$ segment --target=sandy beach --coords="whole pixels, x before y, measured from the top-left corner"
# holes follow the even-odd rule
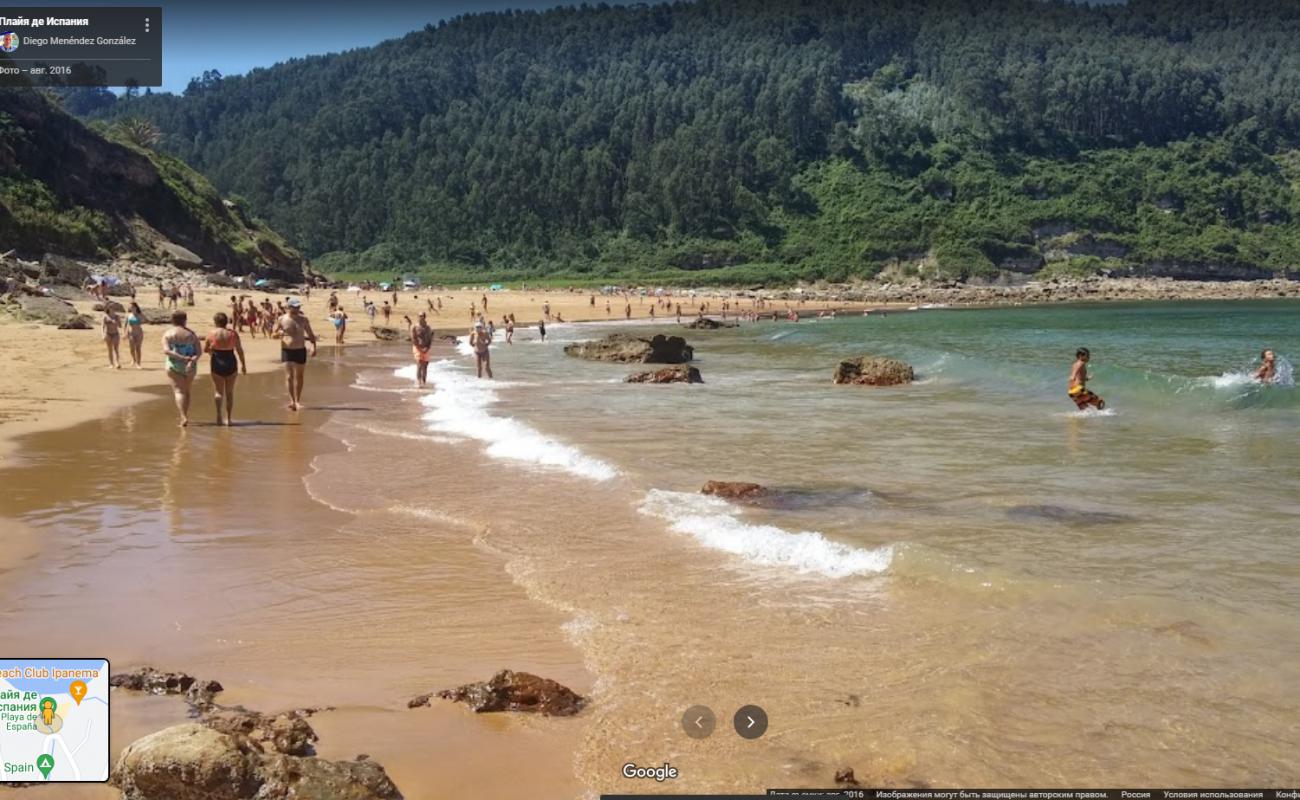
[[[0,319],[0,372],[6,376],[0,391],[0,467],[14,459],[13,438],[27,433],[60,428],[91,420],[149,396],[149,388],[166,389],[160,343],[163,326],[145,326],[142,370],[132,369],[126,341],[120,346],[125,365],[121,370],[110,369],[100,330],[59,330],[51,326]],[[548,304],[554,317],[573,322],[626,319],[623,298],[596,295],[596,306],[591,306],[591,293],[559,291],[508,291],[489,293],[480,291],[422,292],[401,292],[389,325],[404,330],[403,316],[419,314],[430,297],[442,298],[442,312],[428,317],[438,335],[465,333],[470,326],[470,304],[482,311],[482,297],[487,295],[489,316],[500,326],[502,315],[513,314],[521,328],[536,326]],[[197,290],[195,307],[180,307],[189,314],[189,325],[203,337],[212,327],[212,314],[229,310],[231,290],[211,289]],[[280,370],[278,341],[246,334],[242,335],[249,373]],[[334,351],[334,330],[328,320],[328,290],[315,290],[303,305],[320,340],[320,354]],[[338,294],[348,317],[347,346],[375,343],[360,301],[352,292],[342,291]],[[195,386],[195,411],[201,417],[205,412],[210,384],[205,356]],[[808,308],[814,312],[828,308],[862,308],[862,304],[817,300],[801,305],[782,302],[774,307]],[[631,319],[648,319],[653,299],[632,297]],[[99,320],[89,296],[72,300],[79,311]],[[150,308],[157,300],[151,286],[140,292],[141,307]],[[282,302],[286,296],[240,291],[260,303],[264,298]],[[376,291],[361,293],[379,304],[393,296]],[[712,302],[710,313],[720,311],[717,298],[700,298],[697,302]],[[684,319],[691,316],[686,296],[681,298]],[[605,300],[610,300],[610,314],[605,313]],[[741,310],[749,309],[750,301],[742,301]],[[375,324],[385,324],[381,314]]]

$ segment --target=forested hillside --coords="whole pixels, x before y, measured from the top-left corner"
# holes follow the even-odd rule
[[[705,0],[693,3],[470,15],[365,50],[297,60],[239,77],[203,76],[182,96],[68,99],[94,116],[148,118],[163,132],[163,147],[194,165],[328,269],[393,271],[428,264],[441,273],[503,277],[545,274],[661,278],[691,269],[691,281],[746,281],[904,274],[963,276],[1047,270],[1050,274],[1135,269],[1174,275],[1263,276],[1300,267],[1300,4],[1260,0],[1145,0],[1098,6],[1015,0]]]

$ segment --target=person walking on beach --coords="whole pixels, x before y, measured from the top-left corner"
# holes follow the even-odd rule
[[[485,370],[489,379],[493,378],[490,362],[490,345],[493,338],[481,317],[476,323],[470,338],[470,343],[475,353],[477,377],[481,379]]]
[[[111,369],[121,369],[120,354],[121,326],[122,320],[111,304],[105,302],[101,325],[106,345],[109,363]]]
[[[128,347],[135,369],[142,369],[142,345],[144,336],[143,323],[143,313],[137,302],[133,300],[130,304],[128,314],[126,318]]]
[[[1087,389],[1086,385],[1090,377],[1087,367],[1090,361],[1090,351],[1086,348],[1079,348],[1076,353],[1076,360],[1072,367],[1069,380],[1068,396],[1075,402],[1080,411],[1090,407],[1100,410],[1105,410],[1105,403],[1103,399]]]
[[[180,427],[188,426],[193,381],[197,371],[197,363],[200,357],[201,343],[196,333],[187,327],[187,312],[177,310],[171,315],[171,326],[164,332],[162,339],[167,375],[172,384],[175,403],[180,416]]]
[[[513,320],[508,316],[503,317],[503,323],[506,333],[506,344],[512,345],[513,341],[514,325]]]
[[[1262,364],[1256,371],[1253,376],[1256,381],[1264,384],[1273,383],[1277,376],[1275,352],[1267,349],[1261,352],[1261,358]]]
[[[286,384],[289,396],[288,408],[295,411],[301,409],[301,401],[306,363],[308,358],[306,344],[310,342],[312,350],[311,355],[315,356],[317,347],[317,338],[312,329],[309,321],[301,312],[301,300],[292,297],[288,302],[287,312],[277,320],[274,333],[281,338],[281,362],[285,364],[286,376]]]
[[[232,423],[235,383],[239,373],[246,374],[246,360],[238,332],[228,327],[229,319],[225,313],[217,312],[213,319],[215,327],[208,335],[204,344],[204,351],[210,354],[210,369],[215,391],[214,398],[217,424],[229,427]]]
[[[330,313],[331,322],[335,328],[336,334],[335,341],[336,345],[343,345],[346,331],[348,317],[345,311],[340,307],[336,306]]]
[[[418,322],[410,329],[410,337],[417,369],[416,374],[417,385],[422,388],[426,385],[429,359],[435,331],[427,324],[427,316],[425,312],[421,312],[418,316]]]
[[[540,340],[544,343],[546,339],[546,333],[545,320],[541,319],[538,323],[538,327],[540,338]]]
[[[386,326],[390,321],[392,310],[387,300],[383,301],[382,311]]]

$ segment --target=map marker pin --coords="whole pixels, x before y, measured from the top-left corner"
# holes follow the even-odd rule
[[[52,755],[47,754],[43,754],[37,757],[36,764],[37,768],[47,780],[50,773],[54,767],[54,760]]]
[[[70,684],[69,690],[72,697],[78,706],[87,693],[87,686],[85,682],[77,679]]]

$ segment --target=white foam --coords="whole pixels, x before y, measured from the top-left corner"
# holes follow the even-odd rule
[[[1117,416],[1117,411],[1112,408],[1108,408],[1101,410],[1094,408],[1089,408],[1085,409],[1070,412],[1065,412],[1062,416],[1073,418],[1091,418],[1112,417]]]
[[[423,418],[432,430],[487,442],[486,452],[490,457],[561,469],[575,475],[597,481],[611,480],[620,473],[612,465],[587,455],[577,448],[548,437],[514,418],[492,416],[488,409],[499,400],[495,389],[512,384],[503,382],[477,379],[453,362],[444,360],[430,363],[429,379],[437,386],[435,391],[421,398],[421,403],[429,409]]]
[[[1247,386],[1257,383],[1251,373],[1243,371],[1241,372],[1229,372],[1216,376],[1202,378],[1199,382],[1213,387],[1217,389],[1229,389]]]
[[[772,525],[757,525],[744,522],[736,515],[736,509],[724,500],[712,496],[655,489],[647,493],[639,509],[642,513],[668,521],[672,530],[689,535],[705,546],[739,556],[751,564],[789,568],[801,573],[815,573],[834,578],[879,573],[888,569],[893,556],[893,548],[889,546],[866,550],[828,540],[821,533],[813,531],[790,532]]]

